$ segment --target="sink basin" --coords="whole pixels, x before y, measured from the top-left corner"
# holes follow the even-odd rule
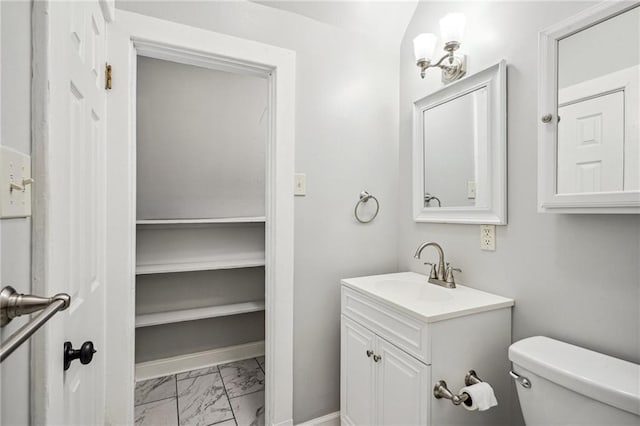
[[[383,280],[375,283],[374,286],[380,296],[386,295],[389,298],[405,299],[409,300],[413,299],[428,303],[441,303],[451,300],[453,297],[451,290],[427,283],[426,278],[423,282],[404,280]]]
[[[453,289],[445,288],[429,283],[425,275],[409,272],[345,279],[341,281],[343,285],[377,300],[390,304],[415,317],[427,322],[433,322],[512,306],[515,302],[511,299],[499,296],[462,285],[458,285]]]

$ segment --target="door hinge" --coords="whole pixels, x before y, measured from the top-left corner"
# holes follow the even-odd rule
[[[111,90],[112,88],[112,65],[105,63],[105,89],[107,90]]]

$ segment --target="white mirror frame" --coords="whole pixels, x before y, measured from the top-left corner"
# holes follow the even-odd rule
[[[414,102],[413,165],[413,205],[414,221],[419,222],[485,224],[505,225],[507,221],[507,171],[506,167],[507,153],[507,65],[503,59],[498,64],[453,83],[434,93]],[[483,87],[487,88],[487,148],[479,152],[478,161],[478,188],[484,188],[485,194],[481,197],[484,202],[482,206],[436,207],[424,207],[425,184],[424,179],[424,112],[433,107],[479,89]]]
[[[626,191],[578,194],[556,194],[557,168],[557,130],[558,90],[557,86],[558,66],[558,41],[564,38],[637,6],[640,2],[618,2],[604,1],[540,32],[539,37],[539,62],[538,75],[540,76],[538,90],[538,208],[539,212],[565,213],[640,213],[640,191]],[[552,115],[551,122],[544,123],[541,118],[548,114]]]

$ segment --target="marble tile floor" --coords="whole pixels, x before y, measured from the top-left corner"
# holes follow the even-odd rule
[[[135,426],[207,426],[211,425],[222,426],[264,426],[264,357],[257,357],[163,377],[137,382],[135,388]]]

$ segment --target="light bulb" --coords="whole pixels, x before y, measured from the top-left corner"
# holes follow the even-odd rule
[[[414,51],[416,62],[418,62],[422,60],[431,61],[435,48],[437,40],[437,35],[430,33],[423,33],[414,38],[413,42],[414,44]]]
[[[453,43],[462,44],[466,19],[464,15],[460,13],[449,13],[443,17],[440,21],[441,34],[444,44]]]

